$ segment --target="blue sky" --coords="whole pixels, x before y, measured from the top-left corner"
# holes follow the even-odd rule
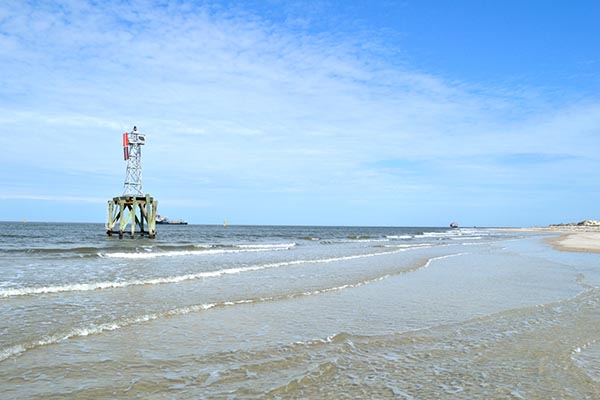
[[[74,1],[5,1],[0,4],[0,220],[76,221],[103,222],[108,199],[121,194],[126,164],[122,159],[121,134],[136,125],[148,138],[143,150],[144,190],[159,200],[159,213],[197,223],[333,225],[445,226],[454,219],[464,226],[530,226],[600,217],[600,3],[593,1],[360,1],[226,1],[222,2]]]

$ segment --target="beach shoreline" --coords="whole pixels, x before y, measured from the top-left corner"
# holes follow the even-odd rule
[[[595,254],[558,252],[542,240],[559,236],[555,233],[440,227],[268,227],[187,225],[185,242],[179,229],[164,229],[156,240],[119,241],[105,237],[97,225],[55,224],[44,225],[0,222],[0,253],[0,295],[3,321],[0,339],[0,398],[60,398],[73,393],[75,397],[170,398],[276,397],[303,398],[389,398],[400,395],[417,398],[505,398],[508,389],[523,398],[598,398],[597,338],[600,303],[600,271]],[[577,363],[578,368],[540,368],[540,363],[560,366],[567,359]]]
[[[540,232],[555,233],[560,236],[545,239],[545,241],[553,246],[555,250],[574,252],[583,252],[600,253],[600,226],[552,226],[548,227],[514,228],[505,228],[500,230],[531,232]]]

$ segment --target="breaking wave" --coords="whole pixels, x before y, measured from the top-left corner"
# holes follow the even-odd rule
[[[458,253],[429,258],[426,262],[412,268],[402,270],[395,273],[390,273],[362,281],[326,288],[286,294],[245,299],[225,301],[217,303],[208,303],[181,307],[162,312],[150,313],[139,316],[122,318],[99,324],[91,324],[87,326],[74,328],[66,332],[47,336],[39,340],[15,345],[0,350],[0,362],[36,348],[59,343],[77,337],[83,337],[117,330],[129,326],[169,317],[204,311],[218,307],[228,307],[237,305],[294,299],[300,297],[313,296],[326,293],[336,292],[359,287],[383,280],[392,276],[414,271],[428,267],[433,261],[464,255],[469,253]],[[352,258],[359,258],[360,256],[338,257],[336,260]],[[319,262],[330,262],[334,259],[326,259]],[[363,255],[366,256],[374,256],[375,254]]]
[[[296,243],[289,243],[285,244],[252,244],[226,245],[214,245],[210,246],[198,245],[194,246],[194,249],[186,250],[159,251],[131,252],[97,253],[98,256],[105,258],[147,259],[162,257],[175,257],[184,256],[207,255],[252,252],[260,252],[288,250],[296,246]]]
[[[0,298],[31,295],[60,293],[65,292],[86,291],[123,288],[133,286],[179,283],[185,281],[214,278],[226,275],[231,275],[262,270],[267,269],[306,264],[313,264],[328,263],[388,255],[403,252],[408,250],[420,248],[420,246],[413,247],[404,247],[389,251],[319,259],[297,260],[277,262],[244,267],[229,268],[211,271],[205,271],[196,273],[147,279],[137,279],[126,281],[111,281],[80,283],[39,287],[29,287],[0,289]]]

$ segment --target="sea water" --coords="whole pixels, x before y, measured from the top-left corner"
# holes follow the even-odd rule
[[[157,239],[118,239],[105,236],[101,224],[0,223],[0,398],[311,398],[574,398],[600,398],[600,255],[558,252],[545,243],[543,234],[477,229],[344,227],[188,226],[160,226]]]

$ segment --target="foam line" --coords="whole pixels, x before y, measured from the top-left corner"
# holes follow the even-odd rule
[[[161,257],[172,257],[185,256],[225,254],[234,253],[256,252],[277,251],[288,250],[294,247],[295,243],[290,244],[274,245],[236,245],[237,249],[216,249],[210,248],[206,250],[180,250],[164,252],[126,252],[104,253],[97,253],[99,257],[106,258],[146,259],[151,259]]]
[[[169,317],[204,311],[218,307],[228,307],[237,305],[268,302],[273,301],[288,300],[303,297],[318,295],[324,293],[336,292],[359,287],[383,280],[392,276],[415,271],[429,266],[434,261],[464,255],[469,253],[459,253],[429,258],[424,264],[407,270],[403,270],[397,273],[390,273],[377,277],[361,281],[328,288],[319,289],[282,295],[228,301],[187,306],[174,309],[159,313],[152,313],[134,317],[130,317],[100,324],[74,328],[65,333],[48,336],[36,341],[14,345],[0,350],[0,362],[33,349],[62,342],[77,337],[83,337],[117,330],[129,326]]]
[[[419,247],[410,248],[410,247],[391,251],[348,256],[336,257],[323,259],[297,260],[242,267],[232,268],[181,275],[149,279],[138,279],[127,281],[112,281],[81,283],[40,287],[29,287],[0,289],[0,298],[6,298],[10,297],[68,292],[88,291],[110,289],[115,289],[135,286],[165,284],[170,284],[199,279],[206,279],[215,278],[226,275],[231,275],[262,270],[266,269],[307,264],[313,264],[328,263],[389,255],[419,248]]]

